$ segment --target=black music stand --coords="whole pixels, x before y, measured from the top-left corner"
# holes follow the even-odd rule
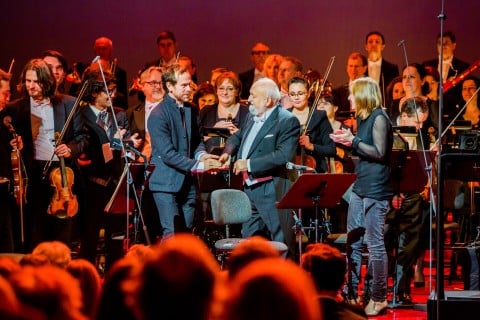
[[[319,208],[330,208],[334,207],[341,201],[341,197],[355,180],[357,176],[356,174],[309,174],[308,173],[300,176],[289,190],[277,204],[277,208],[282,209],[307,208],[315,208],[315,239],[318,243],[319,226],[318,219]],[[301,258],[302,245],[301,236],[301,215],[298,222],[300,225],[297,229],[299,236],[299,255]],[[325,219],[322,215],[322,226]]]
[[[134,217],[135,229],[135,242],[137,237],[137,231],[139,220],[141,220],[146,241],[149,246],[151,243],[150,238],[143,217],[140,200],[142,197],[143,191],[148,184],[151,174],[155,168],[155,164],[132,163],[128,163],[125,167],[114,192],[104,209],[104,212],[113,214],[124,213],[127,211],[126,208],[134,208],[134,211],[137,216]],[[129,247],[130,237],[127,223],[127,229],[125,235],[125,239],[127,242],[127,248]],[[130,171],[131,177],[129,180],[128,174]],[[127,212],[127,217],[128,217],[129,212]]]
[[[432,169],[430,168],[436,154],[432,151],[412,150],[392,150],[390,165],[392,171],[391,178],[396,194],[404,193],[408,194],[419,193],[423,191],[428,182],[428,176],[427,171]],[[398,249],[399,243],[398,237],[400,236],[399,231],[396,227],[394,233],[394,241],[395,253],[394,257],[395,261],[395,267],[393,275],[393,298],[389,307],[393,308],[401,306],[406,307],[408,305],[401,305],[396,302],[397,272]],[[426,159],[427,163],[425,163],[425,155]],[[397,226],[397,222],[393,225]]]

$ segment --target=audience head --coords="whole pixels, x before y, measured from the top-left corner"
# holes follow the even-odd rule
[[[352,81],[358,78],[365,76],[368,67],[368,63],[367,58],[363,55],[357,52],[354,52],[349,55],[347,62],[347,69],[346,67],[347,74],[349,78],[349,81]]]
[[[54,97],[56,89],[56,81],[51,69],[42,59],[31,59],[25,66],[21,74],[19,88],[24,97],[30,97],[35,100],[39,101],[48,98]]]
[[[146,100],[150,102],[158,102],[163,98],[164,94],[164,89],[162,83],[162,69],[157,66],[151,66],[141,73],[140,78],[139,84],[142,91],[145,96]]]
[[[3,277],[8,278],[8,276],[21,268],[21,266],[18,261],[14,260],[12,257],[6,256],[0,256],[0,278]]]
[[[22,315],[27,319],[74,320],[87,319],[81,314],[82,300],[82,295],[77,281],[66,271],[55,266],[49,265],[34,267],[28,266],[24,267],[10,276],[9,280],[21,305]]]
[[[278,87],[274,81],[268,78],[262,78],[254,82],[250,90],[250,95],[248,99],[250,106],[249,104],[250,113],[254,115],[259,117],[264,116],[267,110],[277,105],[280,100],[281,96]]]
[[[132,258],[139,261],[144,261],[153,255],[154,251],[151,247],[143,244],[135,244],[129,248],[125,256],[125,257],[130,258]]]
[[[263,72],[266,77],[271,79],[276,82],[278,81],[278,76],[280,65],[282,61],[283,57],[281,55],[277,54],[270,54],[265,60],[263,71]]]
[[[155,247],[153,256],[145,262],[138,279],[138,285],[135,300],[139,319],[146,320],[162,318],[169,319],[208,319],[219,269],[218,264],[209,250],[201,240],[191,234],[178,234],[163,241]]]
[[[193,103],[198,106],[200,110],[207,106],[215,105],[218,101],[215,89],[213,85],[207,82],[206,82],[199,85],[193,97]]]
[[[225,309],[225,318],[231,320],[271,320],[320,319],[319,305],[316,299],[316,292],[312,280],[305,271],[291,261],[274,258],[267,258],[252,262],[243,268],[230,282],[230,294]]]
[[[20,305],[17,298],[15,293],[9,282],[4,278],[0,276],[0,319],[7,320],[16,320],[20,319]]]
[[[63,243],[59,241],[52,241],[48,242],[43,242],[39,244],[33,249],[32,254],[36,255],[37,254],[44,255],[52,265],[56,266],[60,268],[64,268],[70,263],[71,259],[71,252],[69,247]]]
[[[260,71],[263,71],[265,60],[269,53],[269,47],[265,44],[261,42],[257,42],[252,46],[251,51],[251,58],[255,68]]]
[[[288,88],[288,83],[292,77],[302,77],[303,67],[302,62],[298,58],[290,56],[284,56],[279,67],[278,76],[278,85],[286,91]]]
[[[45,255],[41,254],[25,254],[20,261],[20,265],[23,266],[31,266],[35,267],[36,266],[41,266],[45,265],[50,264],[49,260]]]
[[[325,293],[335,297],[340,289],[342,288],[345,281],[346,269],[346,262],[345,258],[339,250],[327,244],[318,243],[316,244],[312,244],[307,247],[305,252],[302,256],[302,266],[313,278],[316,288],[319,293]]]
[[[376,81],[371,78],[367,77],[361,77],[351,82],[350,86],[351,100],[352,107],[356,112],[356,116],[365,119],[377,108],[381,108],[382,102],[381,92],[379,86]]]
[[[47,64],[51,69],[57,83],[57,88],[61,93],[64,89],[64,81],[66,76],[66,72],[68,69],[68,64],[67,60],[60,52],[53,50],[48,50],[42,53],[41,57]]]
[[[106,37],[100,37],[95,40],[93,48],[96,56],[100,56],[100,59],[107,61],[110,61],[113,51],[113,44],[112,40]]]
[[[171,31],[161,31],[157,37],[156,42],[158,51],[161,58],[165,63],[167,63],[174,58],[176,50],[176,39],[174,35]]]
[[[232,251],[227,260],[229,277],[233,278],[239,272],[247,265],[252,262],[264,258],[273,258],[277,257],[280,258],[280,254],[265,238],[258,236],[254,236],[240,242]]]
[[[10,100],[11,93],[10,84],[11,74],[4,71],[4,70],[0,69],[0,112]]]
[[[99,300],[101,291],[101,281],[97,270],[93,264],[87,260],[81,259],[72,260],[65,269],[78,281],[82,295],[82,313],[91,320],[95,314],[97,305]]]
[[[235,73],[231,71],[227,71],[219,75],[216,80],[215,85],[218,101],[222,106],[229,106],[234,104],[240,101],[240,94],[242,89],[242,85],[239,79]]]
[[[368,55],[368,59],[372,61],[376,61],[382,58],[382,53],[385,47],[385,39],[382,33],[381,33],[377,31],[371,31],[366,35],[365,40],[365,50],[367,51]]]

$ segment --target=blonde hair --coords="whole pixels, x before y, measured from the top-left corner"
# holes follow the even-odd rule
[[[356,107],[356,117],[360,117],[361,119],[365,119],[376,109],[381,107],[382,103],[382,99],[381,92],[379,86],[376,81],[369,77],[362,77],[353,81],[350,85],[351,100],[352,98],[354,103]]]

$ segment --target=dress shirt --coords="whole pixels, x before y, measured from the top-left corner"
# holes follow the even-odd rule
[[[34,143],[35,157],[36,160],[49,161],[54,153],[55,144],[54,127],[54,117],[53,106],[49,99],[45,99],[41,102],[37,102],[30,98],[30,104],[32,135]],[[58,161],[58,157],[54,156],[54,160]]]
[[[382,59],[378,59],[380,60],[374,61],[368,60],[368,76],[372,78],[378,83],[380,82],[381,71],[381,67]]]

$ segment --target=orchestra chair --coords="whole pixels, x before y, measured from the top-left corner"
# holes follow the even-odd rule
[[[251,204],[247,195],[242,191],[234,189],[218,189],[211,192],[211,201],[212,217],[215,224],[220,225],[225,225],[225,238],[215,242],[215,250],[222,267],[225,265],[225,260],[229,253],[243,238],[230,238],[230,224],[241,224],[247,221],[252,216]]]

